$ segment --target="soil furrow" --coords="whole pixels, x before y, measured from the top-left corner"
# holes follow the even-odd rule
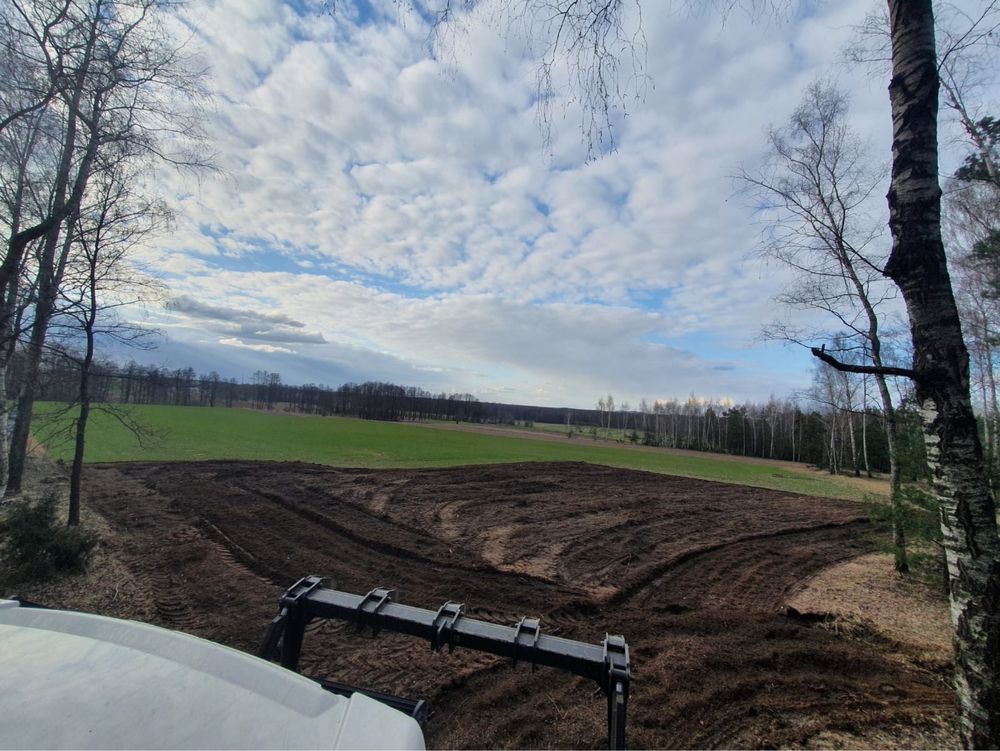
[[[199,463],[107,465],[87,468],[86,497],[116,531],[116,543],[149,599],[157,623],[255,652],[284,589],[304,574],[319,574],[346,590],[363,593],[378,585],[397,589],[397,600],[433,610],[447,599],[463,601],[470,616],[513,625],[521,615],[540,616],[546,632],[599,644],[606,632],[625,634],[632,650],[634,675],[629,724],[630,744],[636,747],[749,747],[804,746],[832,737],[852,746],[882,746],[896,734],[913,746],[912,728],[941,729],[954,719],[954,704],[945,680],[878,643],[783,614],[785,594],[827,565],[869,551],[870,526],[853,503],[575,463],[539,463],[427,470],[357,470],[271,462],[203,462]],[[428,701],[435,712],[426,730],[429,747],[600,747],[604,742],[604,703],[592,683],[549,669],[532,670],[463,649],[440,654],[406,636],[359,634],[353,625],[316,621],[306,631],[302,672]]]

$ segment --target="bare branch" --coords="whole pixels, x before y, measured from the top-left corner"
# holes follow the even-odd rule
[[[911,379],[916,379],[916,373],[911,369],[885,366],[881,367],[858,365],[841,362],[825,351],[825,347],[811,347],[811,354],[838,371],[852,373],[903,377]]]

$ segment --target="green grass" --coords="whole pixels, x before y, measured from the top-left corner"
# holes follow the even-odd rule
[[[603,440],[626,441],[632,429],[626,430],[615,428],[608,429],[602,428],[596,428],[597,439]],[[555,434],[566,435],[568,430],[565,424],[535,422],[529,427],[523,429]],[[570,425],[569,429],[576,435],[588,438],[592,437],[595,428],[588,426]],[[636,430],[641,435],[641,431]]]
[[[568,429],[572,430],[575,433],[584,433],[589,435],[590,427],[584,427],[573,424],[568,427],[564,424],[534,422],[531,426],[523,429],[535,430],[541,432],[561,434],[565,435]],[[604,435],[604,430],[600,428],[600,434]]]
[[[911,572],[940,595],[946,595],[948,590],[948,576],[941,541],[940,510],[938,500],[927,491],[915,486],[903,486],[901,490],[903,501],[901,505],[902,526],[906,536],[907,557]],[[890,555],[895,553],[891,533],[895,513],[887,498],[866,498],[865,504],[871,520],[883,530],[885,534],[876,538],[877,550]]]
[[[146,406],[134,408],[133,414],[156,432],[156,437],[139,445],[132,434],[106,413],[92,413],[86,452],[86,462],[207,460],[212,459],[296,460],[344,467],[397,468],[443,467],[473,464],[537,461],[578,461],[804,493],[810,495],[862,499],[862,491],[841,480],[819,472],[799,471],[735,461],[717,455],[683,456],[586,441],[560,442],[450,430],[433,426],[255,412],[251,410],[192,407]],[[54,417],[60,405],[40,404],[35,409],[39,417],[36,433],[52,458],[70,460],[73,447],[67,442],[45,439],[53,431],[52,420],[65,426],[73,416]]]

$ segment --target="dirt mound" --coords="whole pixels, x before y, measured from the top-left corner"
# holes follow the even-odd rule
[[[773,491],[573,463],[498,465],[431,470],[350,470],[292,463],[208,462],[93,466],[86,471],[86,498],[113,527],[115,551],[147,594],[155,622],[247,650],[256,650],[283,589],[303,574],[321,574],[343,589],[363,593],[376,586],[393,586],[402,602],[433,609],[449,598],[465,602],[470,615],[512,624],[522,614],[541,616],[544,631],[597,643],[608,630],[626,635],[632,650],[634,675],[628,738],[633,747],[794,747],[848,736],[854,745],[913,745],[920,736],[941,744],[955,711],[945,668],[930,670],[884,655],[876,635],[860,640],[819,623],[786,615],[785,598],[798,584],[832,564],[870,551],[868,522],[855,504]],[[361,636],[345,625],[326,622],[310,625],[303,655],[304,672],[429,701],[435,711],[426,731],[430,747],[599,747],[604,741],[604,705],[593,684],[545,668],[535,672],[477,653],[432,654],[426,644],[399,635]]]

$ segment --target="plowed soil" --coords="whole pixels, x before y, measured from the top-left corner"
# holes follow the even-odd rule
[[[947,666],[919,664],[899,644],[786,611],[785,599],[798,584],[832,564],[871,551],[870,526],[858,505],[767,490],[573,463],[498,465],[431,470],[351,470],[292,463],[208,462],[91,466],[84,477],[87,504],[106,518],[115,535],[110,544],[140,593],[133,616],[255,652],[283,590],[302,575],[321,574],[344,590],[363,593],[379,585],[395,588],[398,601],[434,610],[447,599],[463,601],[472,616],[512,624],[522,615],[540,616],[545,632],[598,643],[606,631],[625,634],[632,650],[633,680],[628,730],[632,747],[771,747],[845,743],[852,746],[934,743],[955,713]],[[303,654],[303,672],[428,701],[434,711],[425,732],[430,747],[599,747],[605,742],[605,708],[594,684],[550,669],[537,670],[464,650],[439,655],[412,638],[388,634],[372,637],[343,624],[327,622],[309,626]]]

